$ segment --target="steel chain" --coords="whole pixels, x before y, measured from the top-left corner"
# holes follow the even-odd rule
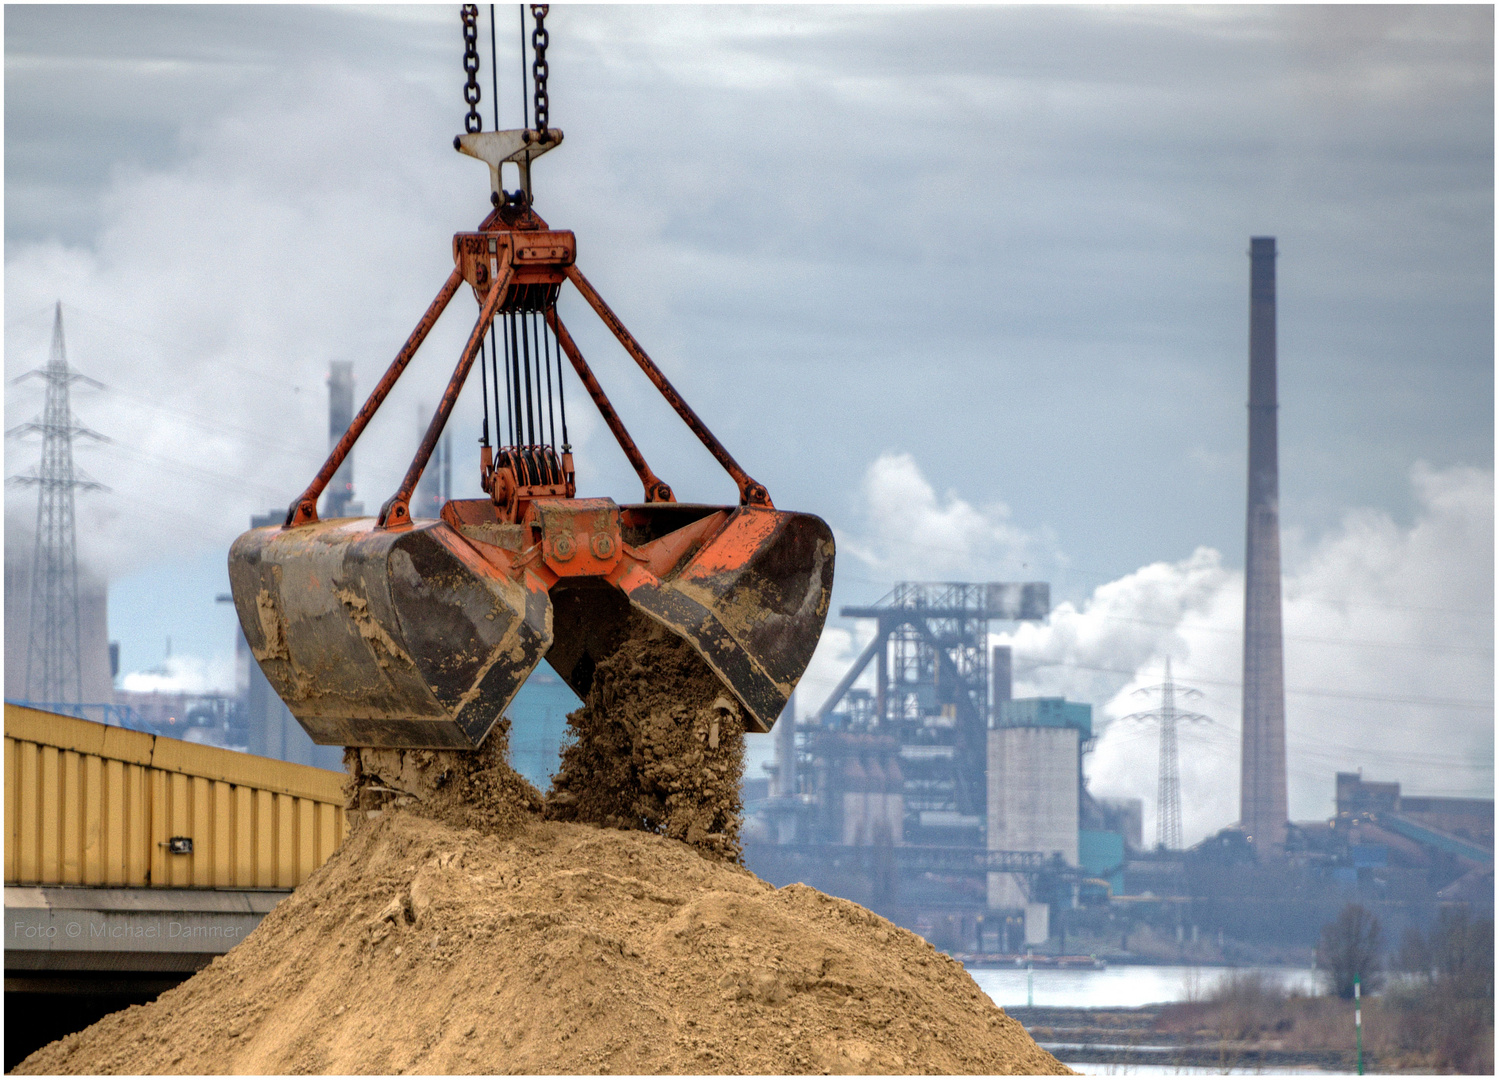
[[[549,43],[549,35],[544,25],[544,21],[549,9],[549,4],[533,4],[530,9],[535,20],[535,26],[531,38],[534,57],[532,67],[532,74],[534,89],[534,121],[542,143],[549,141],[549,102],[547,88],[549,68],[545,53]]]
[[[477,108],[482,93],[477,78],[480,63],[477,45],[477,22],[479,9],[477,4],[462,4],[461,11],[465,48],[463,64],[468,79],[464,89],[464,99],[469,107],[465,120],[465,132],[472,133],[482,131],[482,120]]]

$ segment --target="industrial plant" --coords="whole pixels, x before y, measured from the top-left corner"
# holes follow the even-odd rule
[[[1248,456],[1240,820],[1191,848],[1182,849],[1176,724],[1196,717],[1176,705],[1196,692],[1172,682],[1168,657],[1159,708],[1139,716],[1158,725],[1160,744],[1155,843],[1143,844],[1141,800],[1104,798],[1087,789],[1085,760],[1096,738],[1091,704],[1055,698],[1013,698],[1011,649],[989,643],[994,624],[1046,618],[1051,608],[1047,583],[900,583],[876,605],[843,607],[842,616],[874,622],[875,634],[825,702],[798,719],[787,712],[775,729],[775,761],[757,790],[747,864],[772,882],[802,881],[859,901],[973,960],[1084,965],[1131,959],[1228,961],[1308,955],[1318,929],[1352,898],[1383,914],[1388,927],[1427,926],[1443,906],[1466,905],[1491,914],[1493,902],[1493,800],[1399,797],[1399,784],[1365,782],[1354,773],[1336,775],[1336,816],[1313,822],[1289,821],[1280,563],[1275,238],[1257,236],[1250,241]],[[873,689],[856,686],[872,666]]]

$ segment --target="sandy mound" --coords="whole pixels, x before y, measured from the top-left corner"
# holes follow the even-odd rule
[[[414,805],[386,810],[356,829],[342,848],[235,949],[150,1005],[132,1007],[36,1052],[16,1071],[38,1073],[654,1073],[916,1072],[1059,1073],[1067,1071],[984,996],[961,966],[916,937],[856,905],[796,884],[777,890],[741,868],[661,836],[518,816],[509,825],[473,828]]]
[[[341,849],[234,950],[150,1005],[133,1007],[37,1051],[18,1073],[796,1073],[819,1072],[1066,1073],[982,993],[961,966],[916,936],[857,906],[797,884],[778,890],[737,865],[742,732],[739,714],[700,660],[663,635],[644,628],[596,670],[588,702],[569,718],[576,735],[548,800],[507,765],[508,722],[501,723],[478,752],[350,750],[348,795],[354,829]]]

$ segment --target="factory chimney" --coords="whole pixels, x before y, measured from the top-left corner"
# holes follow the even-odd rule
[[[331,450],[343,436],[353,419],[353,362],[332,360],[328,379],[329,395],[329,445]],[[363,507],[355,509],[353,505],[353,456],[351,452],[344,460],[328,485],[324,501],[323,516],[328,519],[357,515]]]
[[[426,468],[419,479],[411,506],[412,517],[439,518],[443,506],[451,499],[451,455],[452,433],[449,427],[436,445]],[[418,403],[417,410],[417,436],[418,442],[424,436],[433,418],[433,411]]]
[[[774,784],[771,792],[774,797],[787,798],[798,794],[798,785],[796,777],[796,697],[794,689],[779,719],[773,728],[775,757]]]
[[[1247,501],[1241,781],[1241,825],[1259,854],[1270,857],[1283,849],[1288,818],[1278,497],[1276,299],[1275,238],[1255,237],[1251,239]]]
[[[1003,703],[1012,700],[1012,658],[1011,647],[1006,645],[997,645],[992,647],[990,712],[989,727],[997,726],[1001,716]]]

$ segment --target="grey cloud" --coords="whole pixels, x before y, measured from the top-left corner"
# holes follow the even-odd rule
[[[1324,531],[1352,504],[1414,513],[1405,473],[1418,457],[1440,464],[1492,461],[1492,10],[1460,8],[649,8],[556,6],[552,11],[552,113],[569,141],[536,170],[545,214],[578,234],[587,271],[700,412],[783,505],[817,509],[840,527],[856,521],[859,477],[882,452],[911,452],[933,485],[982,506],[1003,501],[1020,527],[1051,530],[1075,568],[1053,565],[1058,595],[1082,599],[1098,582],[1208,543],[1235,564],[1241,541],[1246,241],[1253,232],[1280,236],[1283,485],[1287,521]],[[7,300],[52,288],[39,240],[56,237],[139,274],[165,299],[145,317],[178,355],[235,354],[306,391],[218,394],[253,429],[274,418],[316,444],[326,360],[355,355],[367,388],[423,307],[446,256],[446,236],[482,211],[483,179],[446,148],[460,123],[457,16],[441,8],[7,8]],[[287,249],[261,253],[262,280],[232,320],[180,282],[201,249],[170,250],[149,199],[204,216],[230,211],[251,217],[233,238],[277,238]],[[564,312],[643,445],[681,493],[725,498],[725,480],[575,303]],[[358,241],[369,294],[357,303],[346,280],[318,272],[305,244],[331,242],[341,221],[376,223],[383,236]],[[397,467],[405,418],[360,452],[361,493],[368,499]],[[606,442],[591,446],[590,490],[627,495],[634,480]],[[290,493],[308,460],[282,457],[254,482]],[[515,120],[514,32],[502,29],[505,122]],[[242,169],[243,183],[184,197],[184,187]],[[848,582],[839,599],[871,599],[879,587]],[[252,444],[225,449],[251,462]]]

